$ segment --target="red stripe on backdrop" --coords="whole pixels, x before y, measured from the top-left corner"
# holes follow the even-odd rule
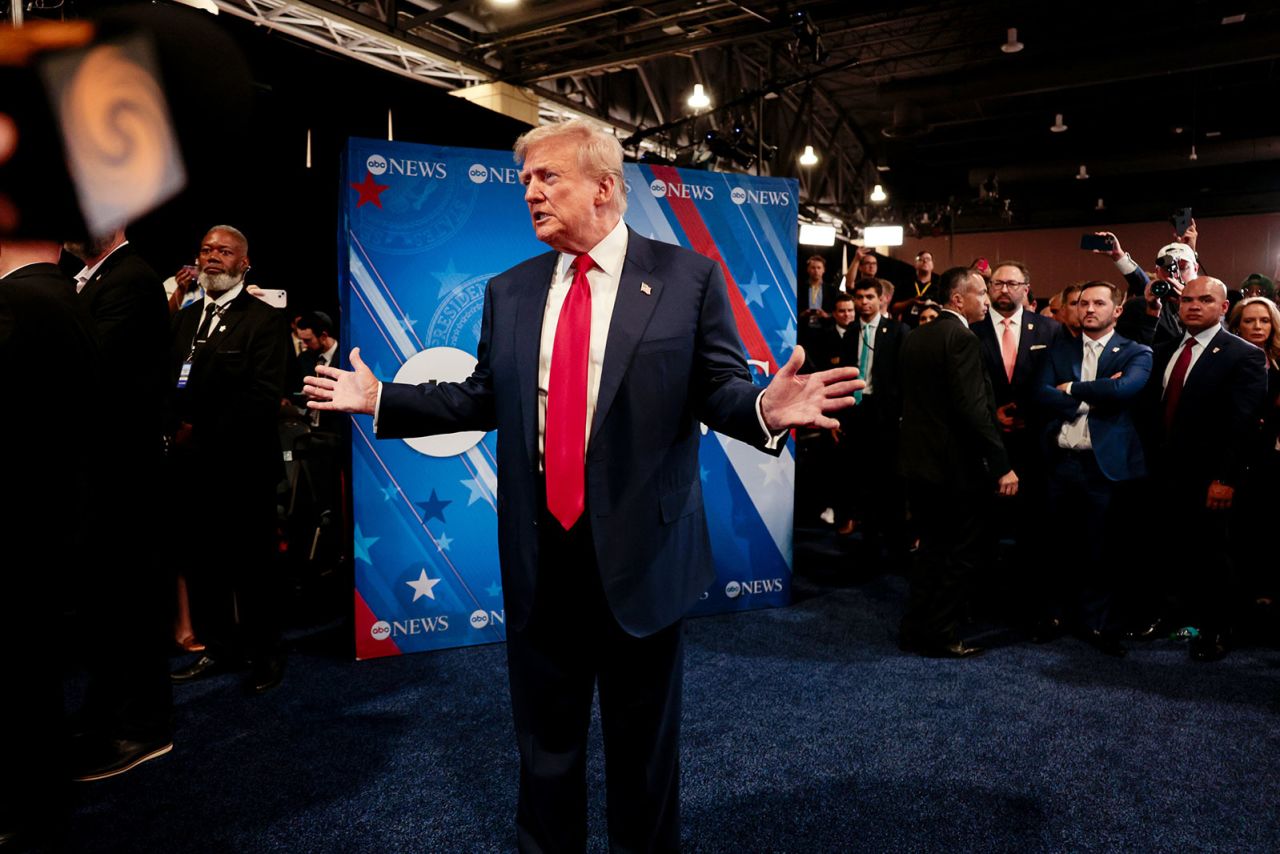
[[[374,639],[371,634],[372,626],[380,620],[367,605],[357,589],[354,596],[356,647],[356,658],[360,660],[403,654],[391,638],[384,640]]]
[[[740,291],[699,213],[693,201],[674,194],[668,194],[667,201],[694,249],[719,264],[727,282],[730,302],[739,333],[751,359],[768,364],[769,375],[777,371],[777,363]],[[653,173],[668,185],[683,185],[676,168],[667,166],[651,166]]]

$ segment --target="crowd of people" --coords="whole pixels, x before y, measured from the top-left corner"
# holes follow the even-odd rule
[[[1195,223],[1156,253],[1149,273],[1123,250],[1117,234],[1099,231],[1121,284],[1096,279],[1045,290],[1021,261],[982,259],[935,275],[929,251],[916,255],[914,291],[895,301],[874,253],[860,248],[840,284],[825,281],[824,258],[809,257],[800,296],[801,337],[810,370],[856,365],[868,384],[834,430],[799,434],[797,522],[830,525],[840,535],[860,534],[859,567],[907,574],[911,591],[899,638],[902,648],[931,656],[968,657],[984,650],[964,637],[979,624],[997,622],[1019,629],[1038,644],[1072,633],[1105,654],[1123,657],[1129,641],[1174,636],[1188,639],[1192,659],[1217,661],[1241,636],[1275,642],[1277,574],[1265,551],[1267,525],[1280,517],[1274,482],[1280,470],[1280,320],[1272,279],[1253,273],[1234,289],[1208,274],[1197,253]]]
[[[18,400],[38,406],[38,417],[5,419],[7,484],[4,515],[33,551],[25,555],[10,537],[14,569],[2,577],[6,632],[27,641],[10,662],[31,702],[15,705],[21,738],[1,778],[5,824],[44,813],[60,780],[95,781],[115,776],[173,750],[172,687],[228,670],[242,671],[245,693],[263,694],[281,683],[285,658],[281,638],[281,494],[287,489],[281,439],[292,431],[341,430],[342,422],[321,423],[300,398],[304,376],[337,351],[332,321],[322,313],[294,313],[293,332],[278,295],[248,284],[249,245],[243,232],[220,224],[204,234],[193,262],[164,283],[126,237],[124,229],[84,242],[0,240],[0,357],[8,375],[28,378],[10,385]],[[58,648],[31,644],[48,614],[33,603],[55,603],[82,626],[85,691],[80,705],[64,722]],[[171,673],[171,655],[198,652],[194,661]]]

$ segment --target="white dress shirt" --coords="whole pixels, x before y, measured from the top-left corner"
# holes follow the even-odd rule
[[[1020,344],[1021,328],[1021,323],[1023,316],[1024,308],[1020,305],[1009,318],[1010,322],[1009,327],[1012,334],[1016,353]],[[1004,316],[992,309],[989,313],[989,319],[994,329],[997,343],[1002,345],[1004,330]]]
[[[1063,423],[1058,436],[1058,446],[1068,450],[1081,451],[1093,449],[1088,422],[1089,405],[1081,400],[1074,419]],[[1082,336],[1082,361],[1080,382],[1090,382],[1097,379],[1097,369],[1102,354],[1114,334],[1114,328],[1095,341],[1086,335]],[[1068,383],[1066,392],[1069,396],[1074,383]]]
[[[1193,336],[1189,332],[1185,332],[1166,368],[1163,375],[1162,388],[1166,388],[1173,370],[1188,340],[1194,337],[1197,344],[1192,350],[1191,358],[1184,381],[1190,377],[1192,371],[1211,340],[1217,335],[1221,328],[1220,324],[1215,324]]]
[[[591,290],[591,321],[587,383],[586,432],[589,446],[591,425],[594,419],[608,334],[628,243],[628,229],[620,219],[616,226],[587,253],[595,263],[587,275]],[[539,358],[538,381],[538,446],[540,457],[545,449],[546,402],[556,330],[561,311],[574,277],[573,263],[577,256],[562,252],[558,259],[544,310]]]
[[[221,316],[228,306],[240,293],[244,287],[242,282],[215,298],[206,292],[201,307],[201,320],[197,327],[197,335],[204,321],[204,314],[211,303],[219,307],[209,331],[208,340],[213,340],[215,336],[221,329]]]

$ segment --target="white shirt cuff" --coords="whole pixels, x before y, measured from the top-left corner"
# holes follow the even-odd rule
[[[378,427],[378,419],[380,411],[381,395],[383,387],[383,383],[379,382],[376,392],[375,407],[373,418],[373,426],[376,437]]]
[[[1123,257],[1115,261],[1115,265],[1122,275],[1129,275],[1139,268],[1137,264],[1133,260],[1127,251]]]
[[[783,439],[789,431],[785,429],[776,434],[771,434],[768,429],[763,414],[762,403],[764,392],[762,391],[758,396],[756,400],[756,414],[763,433],[766,439],[765,443],[763,447],[767,450],[773,450],[777,448],[779,441]]]

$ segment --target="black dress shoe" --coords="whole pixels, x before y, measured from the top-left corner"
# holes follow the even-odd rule
[[[276,654],[262,657],[253,663],[243,685],[246,694],[255,695],[263,694],[280,684],[282,680],[285,667],[285,658],[283,654]]]
[[[1119,658],[1125,656],[1127,651],[1121,643],[1119,638],[1115,633],[1101,630],[1082,630],[1079,634],[1080,639],[1098,651],[1110,656]]]
[[[923,657],[936,658],[957,659],[973,657],[981,654],[987,650],[983,647],[969,646],[962,641],[958,641],[950,644],[936,645],[920,648],[915,651]]]
[[[225,667],[218,661],[207,655],[203,655],[190,665],[169,674],[173,684],[184,684],[217,675],[225,671]]]
[[[83,782],[102,780],[126,773],[141,764],[164,755],[173,750],[172,738],[159,738],[145,741],[136,741],[124,739],[99,739],[87,740],[72,758],[72,779]]]
[[[1039,620],[1032,629],[1030,636],[1031,641],[1038,644],[1047,643],[1057,639],[1063,635],[1064,629],[1062,620],[1056,616]]]
[[[1150,640],[1159,638],[1168,634],[1170,630],[1169,623],[1163,618],[1157,618],[1148,622],[1141,624],[1125,633],[1125,637],[1130,640]]]
[[[1225,636],[1221,633],[1203,633],[1191,641],[1189,648],[1190,658],[1197,661],[1209,662],[1219,660],[1226,656],[1228,649]]]

